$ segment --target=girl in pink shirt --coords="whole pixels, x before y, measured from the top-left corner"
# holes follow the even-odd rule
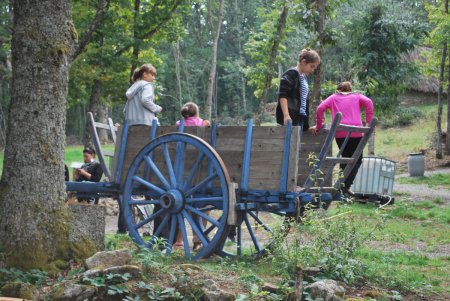
[[[210,124],[209,120],[204,120],[199,117],[199,109],[198,107],[195,103],[191,102],[187,102],[189,103],[184,104],[182,108],[181,109],[181,114],[184,120],[184,125],[187,126],[209,126]],[[180,123],[180,121],[177,121],[176,123],[177,127]]]
[[[182,106],[181,110],[181,114],[184,120],[184,126],[210,126],[210,122],[208,120],[204,120],[199,117],[199,109],[196,104],[192,102],[188,102]],[[174,244],[174,248],[183,248],[183,239],[180,231],[177,231],[177,238]],[[193,232],[193,250],[196,251],[201,247],[201,242],[197,235]],[[177,121],[176,124],[178,126],[180,125],[180,121]],[[203,221],[204,225],[206,225],[206,221],[204,218]]]
[[[350,82],[343,82],[338,85],[336,93],[332,95],[322,102],[317,109],[316,116],[316,125],[309,130],[315,135],[323,126],[324,118],[324,114],[326,110],[330,109],[332,114],[333,119],[339,111],[342,115],[341,124],[356,126],[363,126],[361,118],[361,108],[365,108],[366,124],[369,124],[373,116],[374,110],[373,103],[371,99],[359,93],[352,93],[352,87]],[[342,153],[342,157],[352,157],[353,154],[360,141],[363,134],[361,133],[352,133],[346,146]],[[355,177],[362,162],[362,155],[361,155],[345,182],[343,192],[352,195],[350,188],[353,183]],[[347,132],[343,131],[337,131],[335,136],[339,149],[342,145],[344,143]],[[340,167],[342,170],[345,168],[346,164],[341,164]]]

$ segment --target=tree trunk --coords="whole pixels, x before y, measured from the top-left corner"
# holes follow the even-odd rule
[[[180,45],[179,41],[177,41],[174,48],[174,59],[175,67],[176,81],[177,93],[177,97],[179,101],[179,105],[181,108],[182,104],[182,93],[181,78],[180,59],[181,54],[180,53]]]
[[[316,69],[314,77],[312,96],[312,101],[309,107],[309,119],[311,122],[311,124],[315,124],[315,118],[316,110],[321,100],[321,85],[323,77],[323,64],[319,64]],[[316,31],[318,35],[318,41],[317,39],[318,45],[317,49],[318,54],[322,57],[323,53],[323,48],[324,42],[323,43],[324,22],[325,14],[326,0],[316,0],[317,9],[318,13],[318,17],[316,25]]]
[[[284,32],[286,25],[288,14],[288,7],[286,3],[282,10],[278,21],[276,34],[274,38],[271,50],[269,61],[267,67],[266,77],[264,82],[264,86],[262,96],[259,107],[258,113],[255,119],[255,123],[259,125],[261,124],[263,113],[268,99],[268,95],[270,91],[271,86],[273,77],[273,70],[275,67],[275,63],[281,41],[283,37]]]
[[[132,79],[134,71],[137,67],[137,64],[139,56],[140,49],[138,39],[138,33],[139,35],[138,28],[138,21],[140,12],[140,8],[141,0],[135,0],[134,3],[134,18],[133,40],[134,42],[133,47],[132,56],[134,60],[131,66],[130,77],[130,84],[132,81]]]
[[[447,54],[447,44],[445,44],[442,51],[442,55],[440,67],[439,85],[438,96],[438,109],[436,123],[436,159],[443,159],[442,144],[442,122],[443,100],[443,83],[444,79],[445,65]]]
[[[449,61],[448,72],[448,77],[447,96],[447,125],[446,138],[445,151],[446,155],[450,155],[450,53],[448,56]],[[445,11],[448,15],[449,11],[449,0],[446,0],[445,5]]]
[[[103,103],[101,99],[102,91],[102,83],[100,79],[95,79],[91,90],[91,94],[89,100],[89,104],[88,111],[93,113],[94,119],[95,121],[107,124],[107,108]],[[85,146],[93,147],[92,136],[88,119],[86,118],[85,128],[84,143]],[[99,139],[102,143],[106,143],[108,138],[107,131],[103,129],[98,129]]]
[[[446,155],[450,155],[450,55],[448,55],[449,64],[448,69],[448,77],[447,96],[447,127],[446,136],[445,153]],[[448,0],[447,0],[446,4],[448,8]]]
[[[237,27],[238,31],[238,40],[239,60],[239,64],[240,64],[239,68],[241,81],[241,84],[242,110],[240,105],[239,104],[238,114],[242,114],[243,115],[247,113],[247,109],[246,88],[246,82],[245,75],[243,71],[243,66],[245,66],[244,57],[243,53],[241,37],[242,37],[241,22],[244,22],[244,19],[240,13],[239,16],[238,21],[239,23]],[[240,4],[238,0],[235,0],[235,11],[238,12],[240,11]]]
[[[219,38],[220,37],[224,7],[224,0],[221,0],[220,3],[219,12],[217,18],[217,28],[214,30],[212,30],[213,36],[213,41],[211,57],[211,66],[209,75],[208,80],[207,97],[205,107],[205,119],[211,120],[212,114],[212,104],[214,92],[215,81],[217,66],[217,58]],[[212,12],[208,12],[211,16],[212,19]]]
[[[64,204],[66,195],[64,180],[64,160],[66,109],[69,65],[76,41],[76,32],[71,19],[71,1],[55,0],[14,0],[13,9],[12,64],[13,68],[12,96],[8,121],[7,140],[5,151],[3,176],[0,185],[0,242],[6,265],[24,269],[35,268],[55,268],[55,260],[68,258],[68,214]]]

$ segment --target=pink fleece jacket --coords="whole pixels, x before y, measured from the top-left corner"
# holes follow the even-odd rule
[[[200,118],[195,116],[191,116],[193,117],[189,117],[185,119],[184,120],[184,125],[187,126],[203,126],[203,119]],[[180,123],[179,119],[176,123],[176,124],[178,127]]]
[[[361,113],[361,108],[365,108],[366,124],[369,124],[373,116],[374,110],[373,103],[371,99],[359,93],[353,93],[347,94],[335,93],[322,102],[317,108],[316,117],[316,126],[318,130],[322,128],[324,120],[324,112],[329,109],[331,109],[332,117],[333,119],[338,112],[342,113],[341,124],[356,126],[362,126]],[[348,132],[341,131],[337,131],[335,137],[338,138],[345,138]],[[362,133],[352,133],[350,137],[362,137]]]

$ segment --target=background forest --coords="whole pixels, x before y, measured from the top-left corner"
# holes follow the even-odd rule
[[[69,144],[84,141],[86,112],[91,110],[100,121],[110,115],[115,122],[123,122],[124,93],[129,85],[130,74],[135,67],[145,62],[153,63],[158,68],[157,87],[157,101],[165,110],[159,117],[162,124],[173,124],[179,117],[179,108],[184,102],[193,101],[200,105],[202,118],[214,119],[224,124],[242,124],[248,117],[260,117],[259,121],[273,121],[264,104],[276,101],[279,75],[295,64],[299,50],[307,46],[318,50],[322,55],[323,63],[310,80],[312,101],[316,104],[333,92],[338,81],[352,80],[356,89],[374,98],[378,115],[387,126],[411,122],[417,112],[401,107],[399,97],[407,86],[423,85],[423,77],[438,76],[442,53],[442,40],[448,39],[448,30],[435,34],[441,41],[434,39],[432,31],[447,21],[438,17],[444,14],[443,1],[407,0],[291,0],[226,0],[217,1],[155,0],[108,0],[106,14],[85,51],[79,55],[71,67],[66,128]],[[4,145],[11,73],[10,55],[11,1],[2,0],[0,14],[0,145]],[[78,33],[87,32],[87,27],[96,14],[98,0],[74,0],[73,5],[73,17]],[[414,49],[418,55],[414,58],[407,57]]]

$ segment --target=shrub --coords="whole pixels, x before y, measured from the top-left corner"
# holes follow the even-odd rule
[[[385,114],[382,118],[382,122],[383,126],[387,128],[391,127],[400,126],[407,126],[412,124],[416,120],[425,116],[418,108],[412,107],[406,108],[402,107],[398,107],[391,113]]]

